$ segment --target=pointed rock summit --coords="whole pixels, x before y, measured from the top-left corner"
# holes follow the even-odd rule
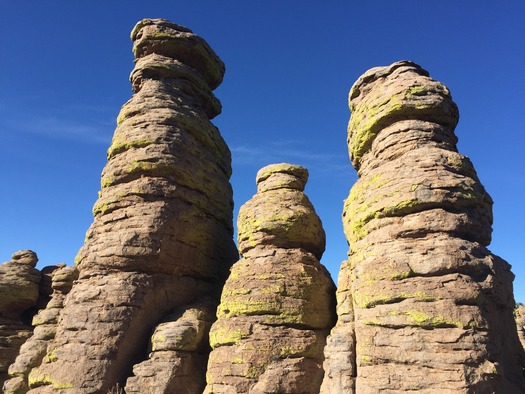
[[[221,112],[220,103],[211,91],[222,82],[224,64],[204,40],[185,28],[162,19],[145,19],[137,24],[131,34],[136,62],[130,77],[134,95],[121,109],[103,173],[99,198],[93,207],[94,221],[86,235],[86,240],[77,257],[79,279],[67,297],[55,337],[41,365],[31,371],[29,378],[31,393],[69,388],[76,393],[104,393],[126,386],[126,392],[155,393],[170,393],[174,390],[159,383],[152,388],[151,375],[157,374],[173,385],[182,384],[177,378],[190,368],[193,387],[202,390],[205,384],[205,367],[209,350],[207,324],[200,324],[201,316],[214,315],[224,280],[237,255],[233,239],[231,173],[230,152],[219,132],[210,120]],[[192,346],[175,341],[163,347],[151,347],[152,338],[167,324],[175,325],[182,335],[192,335]],[[202,312],[184,313],[195,308]]]
[[[348,145],[351,161],[360,174],[345,203],[343,219],[346,236],[350,244],[349,259],[341,268],[338,292],[338,322],[327,344],[323,393],[435,392],[518,393],[524,391],[523,350],[518,341],[513,314],[512,274],[508,263],[493,254],[486,248],[491,239],[492,201],[480,182],[469,159],[457,152],[454,130],[458,120],[458,109],[445,85],[430,78],[427,72],[413,62],[403,61],[367,71],[351,88],[349,101],[352,114],[348,128]]]
[[[239,251],[243,258],[235,264],[225,285],[218,311],[218,320],[213,324],[210,334],[210,341],[213,349],[208,365],[207,393],[318,393],[322,378],[323,349],[327,335],[335,320],[334,299],[335,287],[328,272],[319,261],[325,247],[325,236],[321,222],[309,200],[303,192],[308,176],[307,170],[300,166],[285,163],[270,165],[260,170],[257,175],[258,193],[240,209],[238,220],[238,239]]]

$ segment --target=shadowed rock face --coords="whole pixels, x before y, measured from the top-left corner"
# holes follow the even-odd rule
[[[131,35],[136,61],[130,78],[135,94],[122,108],[117,120],[118,125],[108,152],[108,162],[102,173],[101,192],[93,210],[95,218],[77,258],[79,278],[66,300],[54,341],[42,364],[30,372],[29,383],[33,394],[51,389],[72,388],[75,392],[104,393],[118,384],[123,387],[127,377],[132,376],[133,365],[146,360],[151,333],[172,312],[192,321],[183,311],[206,297],[212,312],[218,303],[220,291],[230,266],[238,258],[232,238],[232,194],[229,178],[231,173],[230,152],[218,131],[209,120],[220,113],[220,104],[211,91],[222,81],[224,65],[207,44],[188,29],[163,20],[146,20],[137,23]],[[194,321],[200,342],[187,351],[186,358],[193,358],[191,351],[204,351],[197,358],[207,357],[207,326]],[[147,382],[135,376],[129,383],[129,392],[146,392]],[[192,370],[192,377],[202,389],[205,383],[205,371]],[[149,368],[163,368],[162,360],[155,365],[155,353],[149,361]]]
[[[14,361],[22,345],[32,333],[32,328],[30,324],[32,315],[35,311],[39,297],[39,286],[41,278],[40,272],[35,267],[38,259],[36,254],[29,250],[22,250],[13,254],[11,260],[0,265],[0,388],[8,377],[7,373],[9,365]]]
[[[516,320],[518,332],[518,335],[521,343],[525,350],[525,306],[521,305],[516,308],[515,313]],[[524,366],[524,371],[525,369],[525,364]]]
[[[517,338],[513,315],[512,275],[509,264],[485,249],[491,240],[492,201],[482,186],[469,159],[457,152],[454,132],[459,112],[446,86],[429,78],[428,73],[413,63],[404,61],[367,71],[352,87],[349,98],[352,114],[347,131],[350,157],[360,176],[345,203],[343,219],[346,236],[350,244],[349,260],[341,266],[338,294],[338,320],[326,347],[326,374],[322,392],[360,392],[373,393],[382,391],[455,392],[523,392],[522,360],[523,352]]]
[[[238,219],[238,246],[243,259],[234,264],[223,291],[218,312],[218,320],[213,324],[210,334],[210,340],[213,350],[209,358],[206,393],[318,393],[322,378],[323,347],[329,330],[335,322],[334,299],[335,287],[328,273],[319,261],[325,246],[325,236],[320,220],[303,191],[309,174],[305,168],[289,164],[274,164],[261,169],[257,175],[258,193],[241,208]]]

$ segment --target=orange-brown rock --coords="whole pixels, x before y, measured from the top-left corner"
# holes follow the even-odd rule
[[[149,358],[133,367],[134,376],[129,378],[126,385],[126,393],[148,394],[167,393],[176,393],[184,390],[189,393],[201,393],[203,389],[203,381],[195,378],[195,371],[205,371],[210,349],[208,341],[209,330],[215,318],[216,300],[210,299],[203,299],[199,304],[185,305],[179,308],[165,318],[155,329],[151,338]]]
[[[15,359],[23,343],[31,336],[32,328],[30,323],[32,315],[36,312],[36,308],[39,297],[39,286],[41,278],[40,272],[35,267],[38,260],[36,253],[29,250],[22,250],[13,254],[11,260],[0,265],[0,388],[8,378],[8,367]]]
[[[261,169],[257,175],[258,193],[241,208],[238,219],[238,239],[239,251],[243,258],[234,265],[224,288],[218,310],[218,320],[213,324],[210,334],[210,342],[213,349],[208,365],[206,393],[318,393],[323,374],[323,349],[327,335],[335,320],[334,301],[335,286],[328,273],[319,261],[325,246],[325,237],[321,222],[303,191],[308,177],[307,169],[289,164],[274,164]]]
[[[491,239],[492,201],[481,184],[469,159],[457,152],[454,129],[458,120],[458,110],[445,86],[429,77],[427,72],[414,63],[403,61],[388,66],[371,69],[358,79],[350,91],[349,101],[352,114],[348,128],[348,143],[351,161],[360,174],[345,203],[343,218],[346,236],[350,244],[349,259],[341,266],[338,294],[338,320],[326,347],[326,374],[322,393],[346,392],[369,393],[389,392],[453,393],[519,393],[525,390],[522,368],[524,353],[519,343],[512,314],[514,305],[512,289],[513,276],[508,263],[491,253],[486,247]]]
[[[32,336],[21,346],[20,351],[14,363],[10,365],[8,373],[11,377],[4,385],[3,392],[6,394],[14,394],[25,393],[29,390],[28,383],[28,376],[32,368],[39,365],[46,354],[48,345],[55,337],[56,330],[65,297],[72,287],[74,281],[78,276],[78,269],[74,266],[66,266],[64,263],[59,265],[44,267],[42,270],[42,276],[41,287],[47,288],[47,279],[49,278],[51,283],[49,285],[52,290],[51,298],[44,308],[39,310],[32,320],[33,330]],[[43,289],[45,294],[47,289]]]
[[[136,61],[130,78],[135,95],[122,107],[108,155],[108,161],[102,173],[101,190],[93,210],[95,218],[86,235],[86,241],[76,258],[80,276],[66,299],[54,340],[41,364],[29,373],[30,393],[36,393],[67,389],[76,393],[107,393],[109,389],[123,388],[128,378],[134,391],[147,392],[148,379],[141,381],[139,374],[133,377],[133,366],[147,361],[150,368],[164,368],[163,359],[156,363],[158,352],[152,352],[148,361],[148,345],[152,334],[161,321],[174,312],[186,320],[191,317],[180,311],[210,297],[218,304],[220,292],[230,266],[238,258],[233,239],[230,151],[217,129],[209,120],[220,113],[221,106],[211,91],[220,84],[225,66],[205,41],[185,28],[161,19],[146,19],[137,24],[131,34]],[[205,384],[205,369],[191,370],[191,377],[202,389]],[[195,347],[200,352],[208,340],[205,326]],[[174,380],[181,374],[174,371]]]

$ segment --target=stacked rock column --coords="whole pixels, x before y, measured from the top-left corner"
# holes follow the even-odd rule
[[[356,81],[350,92],[349,100],[352,113],[348,130],[348,143],[351,160],[359,175],[345,203],[343,218],[346,236],[350,244],[349,261],[342,266],[338,294],[341,300],[351,300],[353,308],[342,308],[339,321],[331,336],[336,339],[348,333],[354,349],[353,360],[347,360],[354,368],[341,372],[335,364],[327,365],[327,385],[351,381],[357,393],[396,392],[485,392],[514,393],[523,392],[522,349],[518,341],[513,316],[512,275],[509,264],[485,249],[491,240],[492,201],[482,186],[469,159],[457,152],[454,130],[458,120],[457,108],[445,86],[429,77],[427,72],[414,63],[403,61],[390,66],[371,69]],[[341,354],[348,355],[349,346],[339,346]],[[337,346],[331,343],[331,352],[337,351]]]
[[[243,258],[232,267],[231,273],[225,285],[218,311],[218,320],[214,323],[210,332],[210,340],[213,350],[208,365],[206,393],[318,393],[322,378],[323,349],[327,335],[335,320],[334,300],[335,288],[329,274],[319,261],[325,246],[325,236],[320,220],[303,191],[308,175],[306,168],[289,164],[274,164],[261,169],[257,175],[258,193],[240,209],[238,220],[238,247]]]
[[[22,250],[13,254],[11,260],[0,265],[0,388],[8,378],[8,368],[15,360],[23,343],[32,335],[31,316],[35,313],[39,296],[39,286],[41,279],[40,271],[35,268],[38,261],[37,255],[33,251],[27,250]]]
[[[220,113],[221,105],[212,92],[222,81],[225,66],[205,41],[185,28],[160,19],[152,20],[146,19],[137,24],[131,34],[136,62],[130,77],[134,95],[122,108],[117,120],[118,125],[108,152],[108,162],[103,171],[100,196],[94,207],[95,218],[77,258],[79,280],[67,297],[55,340],[42,364],[30,372],[29,381],[31,392],[66,389],[76,393],[105,393],[118,385],[123,387],[135,364],[146,358],[149,339],[155,326],[176,309],[199,302],[203,297],[211,297],[211,314],[218,303],[221,288],[230,266],[238,258],[233,241],[231,173],[231,158],[229,150],[217,129],[209,120]],[[203,389],[205,382],[205,369],[192,370],[193,377]],[[207,344],[207,331],[200,336]]]
[[[71,289],[74,281],[78,276],[78,269],[74,266],[66,266],[64,263],[59,265],[45,267],[42,271],[42,278],[50,277],[52,291],[51,298],[45,307],[39,310],[37,314],[33,317],[32,324],[34,328],[33,335],[20,347],[20,352],[15,361],[9,368],[9,374],[12,378],[4,384],[3,392],[6,394],[18,394],[28,392],[28,375],[33,367],[38,366],[42,361],[47,351],[48,344],[54,339],[57,326],[65,297]]]

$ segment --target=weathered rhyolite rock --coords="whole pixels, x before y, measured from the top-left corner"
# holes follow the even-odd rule
[[[41,365],[30,372],[29,379],[31,393],[68,389],[76,393],[104,393],[117,386],[123,387],[135,364],[143,362],[147,357],[150,338],[157,325],[171,313],[179,313],[171,322],[199,326],[199,339],[184,357],[195,351],[201,352],[207,342],[206,325],[200,326],[199,314],[186,314],[184,310],[210,297],[218,303],[220,291],[230,266],[238,258],[233,239],[230,152],[217,129],[209,120],[220,113],[221,106],[211,91],[223,81],[224,65],[205,41],[185,28],[161,19],[145,19],[137,24],[131,34],[136,61],[130,78],[135,95],[122,107],[102,177],[100,196],[93,209],[95,218],[77,258],[79,279],[67,297],[55,337]],[[148,379],[141,380],[138,375],[130,380],[129,392],[147,392]],[[191,380],[202,389],[205,384],[205,369],[192,370]],[[154,350],[148,362],[153,371],[159,352]],[[173,352],[171,362],[176,363],[177,354]],[[181,373],[173,371],[174,380]],[[158,368],[165,369],[161,359]]]
[[[469,159],[457,152],[454,131],[458,118],[458,110],[445,86],[429,77],[427,72],[414,63],[404,61],[369,70],[351,88],[349,99],[352,114],[348,128],[348,143],[351,160],[360,175],[345,203],[343,218],[346,236],[350,244],[349,260],[342,265],[339,278],[338,301],[339,318],[326,347],[326,374],[322,392],[435,392],[518,393],[525,389],[521,367],[524,354],[517,337],[513,315],[512,275],[509,264],[485,249],[491,240],[492,201],[482,186]]]
[[[168,316],[157,326],[151,338],[150,353],[149,359],[132,367],[134,376],[128,379],[126,387],[126,393],[150,394],[163,393],[175,393],[184,390],[189,393],[201,393],[203,389],[203,381],[194,378],[195,372],[205,371],[210,350],[208,339],[209,330],[215,318],[216,300],[204,299],[200,303],[191,305],[184,305]]]
[[[21,346],[20,352],[15,361],[9,368],[9,374],[12,378],[4,384],[4,394],[14,394],[25,393],[29,390],[27,378],[32,368],[38,366],[46,354],[48,345],[55,338],[56,328],[65,297],[72,287],[74,281],[78,276],[78,269],[74,266],[67,266],[63,264],[45,267],[42,271],[42,279],[40,287],[47,287],[47,280],[49,277],[52,294],[51,298],[44,308],[39,310],[32,320],[33,330],[32,336]]]
[[[225,285],[218,310],[218,320],[213,324],[210,334],[210,342],[213,349],[208,365],[206,393],[318,393],[322,378],[323,349],[328,332],[335,322],[334,298],[335,287],[328,273],[319,261],[325,246],[325,234],[320,220],[303,191],[308,177],[307,169],[289,164],[275,164],[262,168],[257,175],[258,193],[241,208],[238,219],[238,241],[239,251],[243,258],[232,267],[230,275]]]
[[[32,328],[30,324],[32,315],[36,312],[36,308],[39,297],[39,286],[41,278],[40,272],[35,267],[38,260],[36,253],[29,250],[22,250],[13,254],[11,260],[0,265],[0,388],[8,378],[8,367],[15,360],[21,346],[32,333]]]

